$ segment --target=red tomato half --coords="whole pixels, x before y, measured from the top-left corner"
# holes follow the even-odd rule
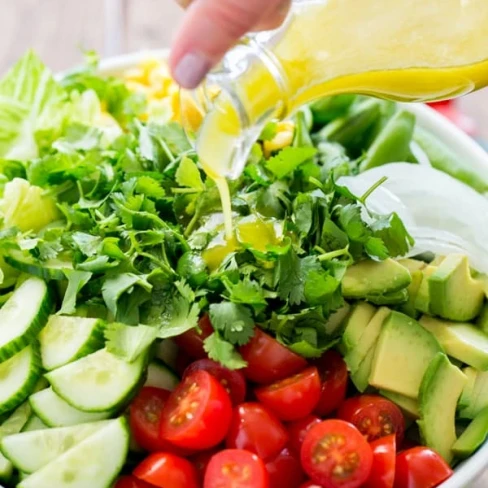
[[[244,450],[231,449],[224,450],[213,456],[208,465],[204,482],[204,488],[269,488],[269,478],[263,461],[256,455]]]
[[[452,475],[453,471],[440,455],[428,448],[424,447],[417,447],[401,452],[396,459],[396,467],[394,488],[433,488],[438,486]]]
[[[252,381],[261,384],[269,384],[288,377],[297,373],[307,367],[307,363],[305,359],[292,352],[273,338],[256,327],[254,336],[249,343],[239,349],[241,354],[248,365],[243,371],[246,377]]]
[[[299,459],[287,449],[285,448],[276,458],[266,464],[266,468],[269,474],[269,488],[296,488],[305,479],[305,475],[301,466]]]
[[[172,450],[171,444],[161,439],[159,426],[162,412],[171,392],[163,389],[151,387],[143,387],[133,401],[130,407],[130,425],[131,431],[137,444],[144,449],[150,451],[163,451]]]
[[[200,331],[196,329],[192,329],[174,338],[174,340],[180,349],[194,359],[201,359],[207,357],[207,354],[204,349],[203,341],[213,333],[213,328],[210,321],[209,316],[206,314],[201,317],[198,324]]]
[[[346,364],[340,354],[334,350],[328,350],[321,358],[314,362],[317,368],[322,381],[321,396],[315,410],[315,414],[321,417],[328,416],[338,409],[346,397],[348,378],[348,373]]]
[[[234,405],[238,405],[244,401],[246,394],[246,380],[244,375],[241,371],[231,370],[210,359],[201,359],[190,364],[184,373],[184,378],[195,371],[199,370],[203,370],[208,372],[218,379],[229,394]]]
[[[180,447],[191,449],[207,449],[218,445],[226,436],[232,417],[232,404],[228,394],[217,379],[207,372],[200,370],[188,375],[180,384],[170,396],[163,410],[160,428],[162,438]]]
[[[184,458],[167,453],[154,453],[150,455],[136,467],[133,473],[135,477],[152,485],[159,488],[198,488],[199,484],[196,470],[192,464]]]
[[[338,418],[351,423],[357,427],[367,438],[369,442],[391,434],[396,434],[397,445],[401,445],[403,439],[405,428],[405,421],[403,415],[398,407],[392,402],[380,396],[372,395],[362,395],[345,400],[338,412]]]
[[[300,486],[300,488],[324,488],[319,485],[315,483],[312,481],[308,481]]]
[[[114,488],[153,488],[153,486],[147,483],[132,476],[122,476],[124,477],[119,478],[115,485],[114,484]]]
[[[302,465],[306,472],[314,482],[326,488],[359,488],[367,479],[371,470],[373,459],[373,454],[371,448],[363,436],[352,424],[339,420],[326,420],[312,427],[307,434],[303,443],[301,451],[301,459]]]
[[[265,387],[258,388],[255,392],[258,400],[266,406],[282,420],[289,421],[300,419],[310,414],[317,404],[320,397],[321,385],[317,368],[311,367],[293,376],[277,382]]]
[[[373,466],[369,478],[362,488],[393,488],[395,476],[396,448],[396,438],[394,434],[380,438],[374,441],[370,444],[373,451]]]
[[[302,443],[308,431],[315,425],[323,421],[320,418],[312,415],[310,415],[291,423],[287,425],[289,436],[289,446],[296,454],[300,455]]]
[[[270,412],[261,405],[257,403],[244,403],[234,409],[231,425],[227,436],[226,443],[227,447],[231,449],[244,449],[256,454],[262,459],[266,461],[275,457],[280,453],[287,443],[288,439],[288,435],[284,427],[278,419]]]

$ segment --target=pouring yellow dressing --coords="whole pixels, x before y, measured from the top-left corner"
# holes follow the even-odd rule
[[[221,194],[227,238],[233,238],[231,206],[227,180],[238,177],[242,172],[251,147],[266,123],[274,118],[285,119],[301,106],[318,98],[341,93],[354,93],[377,96],[399,101],[422,102],[446,99],[468,93],[488,84],[488,1],[482,0],[294,0],[289,18],[284,26],[276,31],[253,36],[230,52],[218,70],[209,77],[207,86],[220,86],[221,92],[216,99],[202,107],[203,121],[196,135],[196,148],[203,168],[216,182]]]

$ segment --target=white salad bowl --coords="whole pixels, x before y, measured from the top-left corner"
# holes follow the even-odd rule
[[[445,143],[455,155],[466,160],[476,169],[488,172],[488,154],[475,142],[449,121],[427,106],[415,104],[403,104],[404,108],[414,113],[420,126],[428,130]],[[488,440],[476,453],[457,467],[454,474],[449,480],[442,484],[440,488],[481,488],[488,485]],[[154,51],[140,52],[115,57],[103,60],[100,65],[100,75],[117,75],[130,68],[134,67],[140,62],[149,56],[161,59],[167,58],[168,49]],[[487,471],[485,475],[486,479],[477,479],[482,475],[483,471]]]

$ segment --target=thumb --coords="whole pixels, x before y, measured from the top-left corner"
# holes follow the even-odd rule
[[[268,0],[263,8],[263,0],[195,0],[189,7],[184,18],[183,23],[174,40],[172,52],[170,56],[170,66],[174,78],[182,87],[190,89],[195,88],[204,78],[208,72],[241,37],[262,23],[264,15],[276,11],[278,16],[282,10],[279,6],[290,3],[286,0]]]

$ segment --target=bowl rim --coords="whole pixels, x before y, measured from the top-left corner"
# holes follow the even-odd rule
[[[488,153],[470,137],[433,109],[423,104],[412,104],[400,103],[402,107],[416,115],[419,125],[428,130],[440,139],[460,158],[469,158],[476,169],[482,171],[488,171]],[[454,475],[438,488],[460,488],[470,486],[488,467],[488,440],[484,445],[474,454],[456,468]],[[102,59],[99,66],[99,73],[103,75],[119,75],[125,70],[132,68],[145,59],[149,58],[166,59],[169,53],[168,48],[153,50],[144,50],[108,58]]]

